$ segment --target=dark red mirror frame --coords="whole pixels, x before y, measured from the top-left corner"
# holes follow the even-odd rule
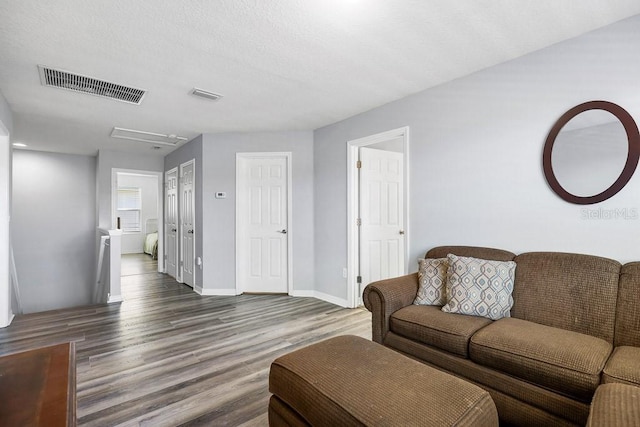
[[[619,192],[629,181],[637,167],[640,156],[640,135],[636,123],[628,112],[616,104],[605,101],[589,101],[574,107],[561,116],[552,128],[546,140],[543,153],[543,168],[546,179],[552,190],[567,202],[584,205],[598,203],[610,198]],[[551,156],[555,140],[562,128],[573,118],[583,112],[596,109],[608,111],[619,119],[625,129],[628,141],[628,151],[626,163],[620,175],[612,185],[601,193],[591,196],[577,196],[566,191],[557,180],[552,167]]]

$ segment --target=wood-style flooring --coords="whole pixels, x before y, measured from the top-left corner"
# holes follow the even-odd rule
[[[77,366],[77,412],[78,426],[267,426],[268,374],[270,363],[280,355],[335,335],[352,334],[371,339],[371,316],[365,309],[346,309],[315,299],[273,295],[247,295],[223,297],[197,295],[191,288],[155,271],[156,265],[147,255],[123,256],[122,289],[124,303],[88,306],[17,316],[9,327],[0,330],[0,355],[67,341],[75,341]]]

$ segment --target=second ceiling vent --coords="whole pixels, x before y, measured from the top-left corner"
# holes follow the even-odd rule
[[[147,91],[130,87],[64,71],[41,66],[38,66],[42,85],[60,88],[108,98],[120,101],[140,105]]]
[[[194,88],[191,93],[192,95],[207,99],[209,100],[216,101],[222,98],[224,96],[223,95],[197,88]]]

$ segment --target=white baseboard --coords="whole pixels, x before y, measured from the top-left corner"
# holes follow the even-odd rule
[[[315,298],[315,291],[311,290],[293,290],[290,294],[290,296],[297,297],[311,297]]]
[[[6,324],[0,325],[0,328],[4,328],[10,326],[11,323],[15,316],[15,314],[11,313],[8,319]]]
[[[236,289],[205,289],[196,285],[193,289],[197,293],[202,296],[236,296]]]
[[[291,294],[291,296],[298,297],[311,297],[319,299],[345,308],[349,307],[348,301],[346,299],[338,298],[334,296],[324,293],[312,290],[294,290]]]
[[[293,290],[290,295],[294,297],[307,297],[319,299],[345,308],[349,307],[348,300],[340,298],[324,293],[312,290]],[[193,290],[200,295],[205,296],[236,296],[237,294],[235,289],[204,289],[196,285]]]
[[[124,301],[122,296],[121,295],[113,296],[109,295],[108,298],[107,302],[108,304],[113,303],[122,302]]]
[[[315,291],[315,297],[319,299],[345,308],[349,307],[349,303],[348,303],[347,299],[340,298],[327,294],[321,292]]]

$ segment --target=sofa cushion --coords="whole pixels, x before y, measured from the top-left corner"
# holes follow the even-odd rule
[[[442,308],[442,312],[455,313],[486,317],[494,320],[511,316],[509,311],[513,303],[512,295],[516,263],[512,261],[497,261],[468,257],[461,257],[449,253],[446,288],[447,292],[447,303]]]
[[[612,350],[611,344],[599,338],[562,329],[550,327],[514,318],[503,318],[479,330],[471,339],[469,352],[471,360],[482,365],[495,369],[583,401],[589,401],[600,382],[600,375]]]
[[[390,330],[401,336],[450,352],[463,357],[468,357],[468,347],[470,338],[477,330],[493,322],[487,318],[448,313],[442,312],[439,306],[422,306],[414,305],[405,307],[392,314],[390,321]]]
[[[446,295],[445,286],[447,275],[448,262],[446,258],[439,258],[435,259],[420,259],[418,262],[419,266],[418,273],[418,278],[419,288],[413,304],[420,305],[436,305],[441,306],[446,303]]]
[[[514,303],[510,316],[540,324],[594,336],[613,343],[616,302],[621,264],[613,260],[589,255],[551,252],[532,252],[519,255],[515,259],[517,266],[513,295]]]
[[[606,364],[603,373],[603,383],[622,383],[640,386],[640,347],[623,346],[616,348]]]
[[[640,388],[622,384],[604,384],[597,389],[594,395],[589,417],[586,427],[631,427],[640,425]]]

